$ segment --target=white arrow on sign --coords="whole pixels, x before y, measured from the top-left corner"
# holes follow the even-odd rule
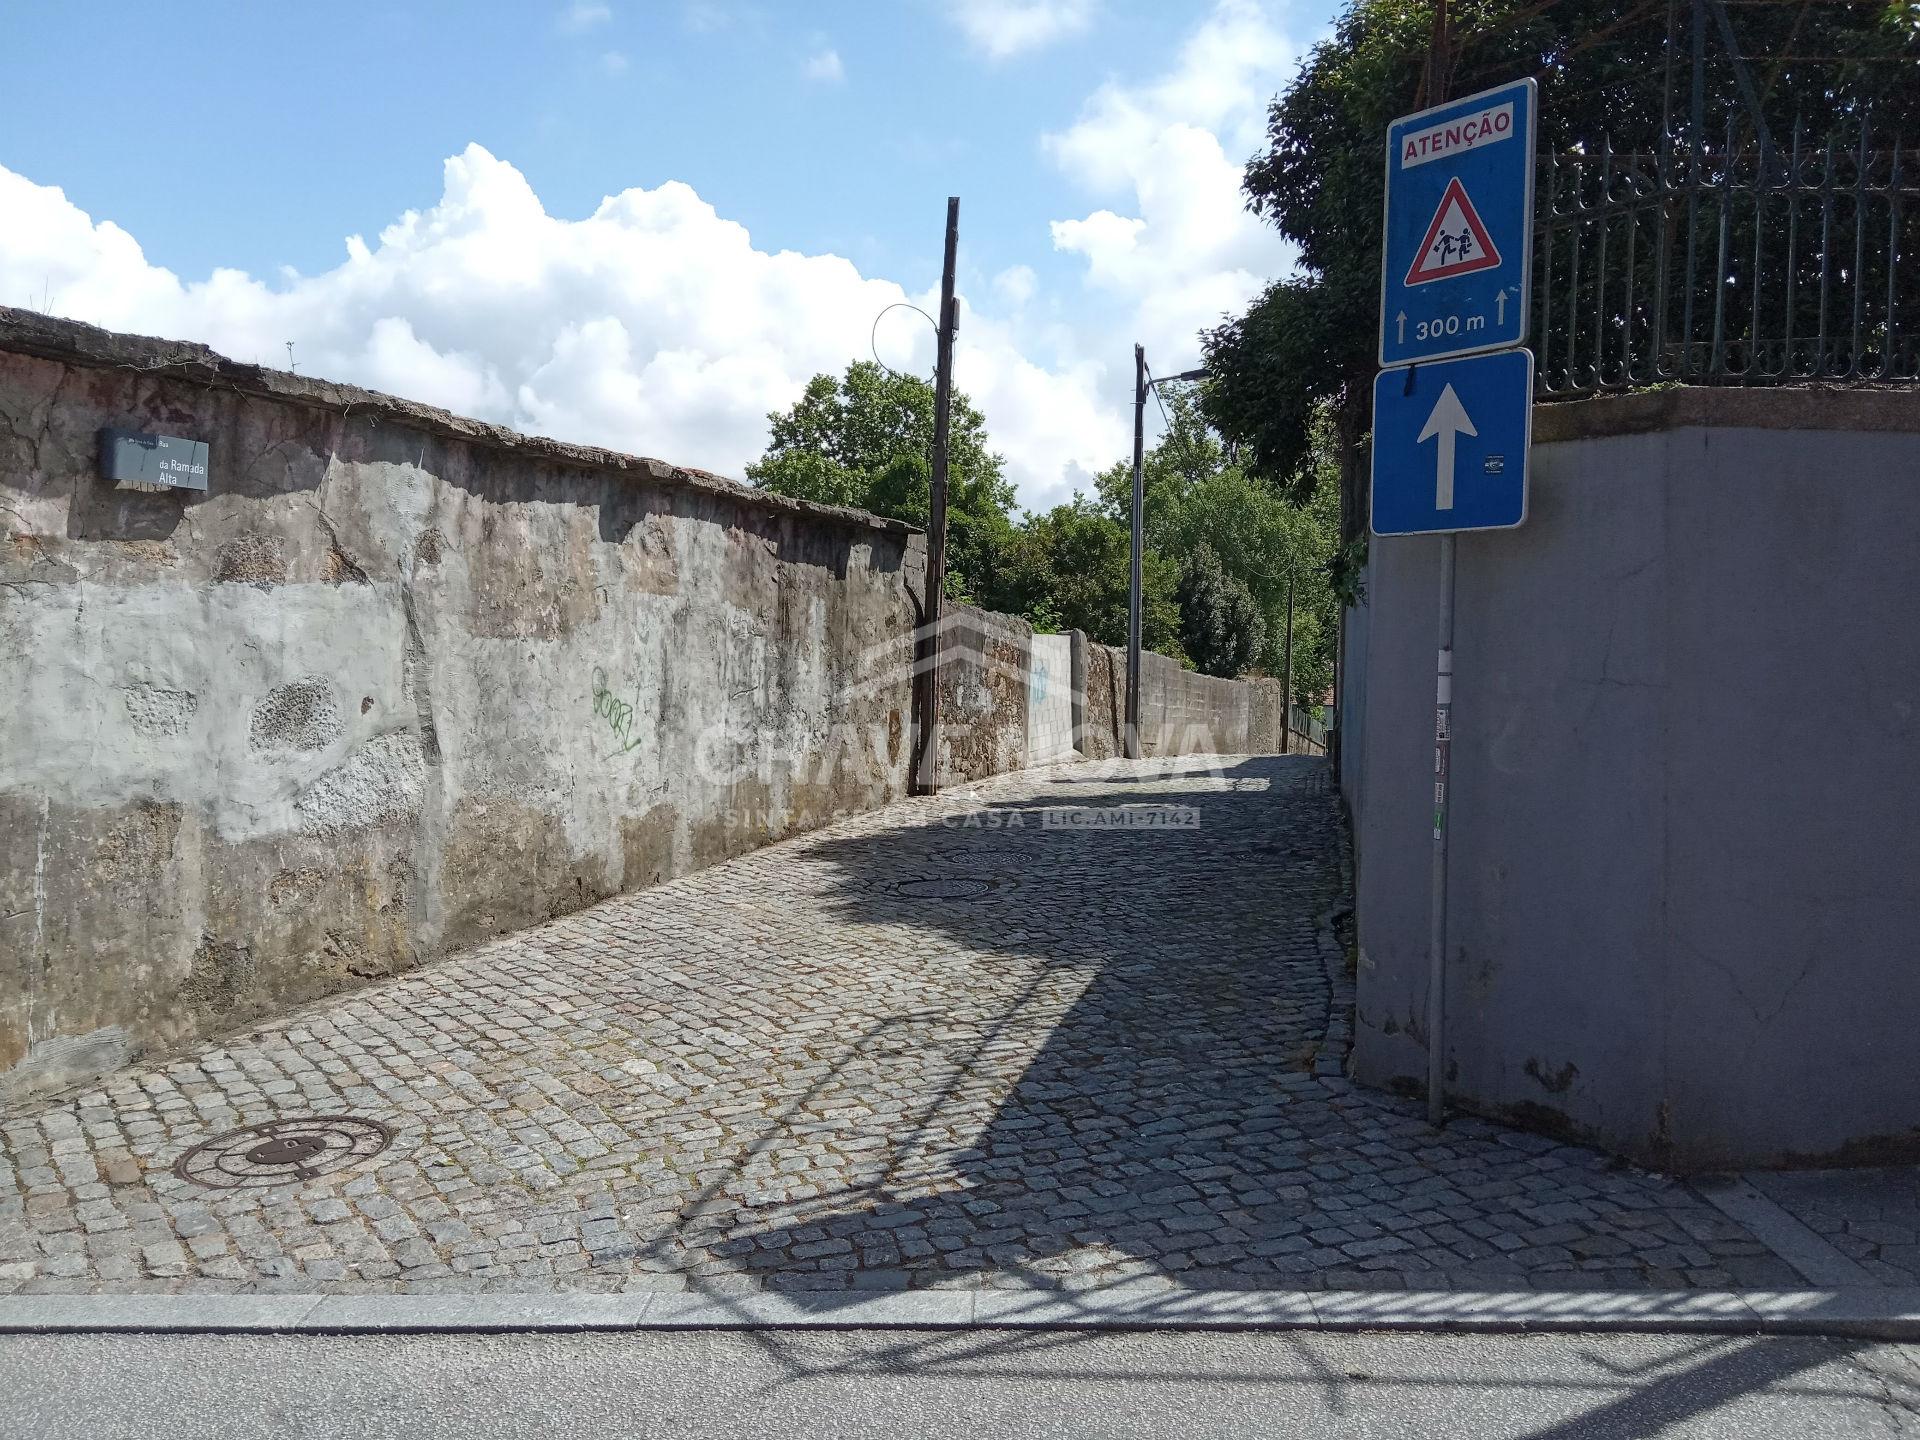
[[[1453,508],[1455,457],[1457,434],[1477,436],[1477,431],[1450,383],[1445,385],[1415,443],[1424,443],[1430,439],[1437,439],[1436,488],[1436,509],[1445,510]]]

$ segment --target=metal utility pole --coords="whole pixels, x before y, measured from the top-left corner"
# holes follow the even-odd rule
[[[1124,754],[1129,759],[1140,759],[1139,720],[1143,592],[1143,489],[1144,411],[1147,393],[1146,370],[1143,345],[1135,344],[1134,351],[1136,366],[1131,513],[1130,593],[1124,735]]]
[[[940,313],[937,340],[934,429],[930,481],[930,514],[924,614],[917,650],[921,662],[916,680],[921,696],[922,729],[910,787],[914,794],[930,795],[938,792],[939,716],[939,670],[942,644],[941,621],[946,561],[948,460],[953,348],[958,326],[958,306],[955,291],[959,197],[949,197],[947,208]]]
[[[1134,345],[1136,368],[1131,523],[1130,588],[1127,675],[1125,700],[1124,753],[1130,759],[1141,758],[1139,736],[1140,681],[1143,614],[1143,476],[1145,404],[1149,391],[1162,384],[1200,380],[1207,374],[1203,367],[1156,379],[1149,379],[1142,344]]]
[[[1291,724],[1294,635],[1295,569],[1290,565],[1287,598],[1287,612],[1284,648],[1283,683],[1283,727],[1281,739],[1281,753],[1291,753]]]

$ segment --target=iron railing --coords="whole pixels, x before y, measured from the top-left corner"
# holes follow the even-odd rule
[[[1796,125],[1790,145],[1778,147],[1764,134],[1743,139],[1730,122],[1723,145],[1700,145],[1672,138],[1654,154],[1616,154],[1611,147],[1550,155],[1542,164],[1537,193],[1534,279],[1536,396],[1548,399],[1660,384],[1920,383],[1920,203],[1920,162],[1897,142],[1873,148],[1869,121],[1845,142],[1809,143]]]

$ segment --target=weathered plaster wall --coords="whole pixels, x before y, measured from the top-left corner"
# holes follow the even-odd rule
[[[909,525],[795,503],[659,462],[528,438],[390,397],[229,362],[201,347],[125,336],[0,308],[0,645],[11,682],[0,689],[0,1099],[91,1078],[128,1060],[675,875],[904,794],[913,731],[909,678],[925,542]],[[1063,730],[1096,759],[1117,753],[1125,656],[1076,637],[1034,637],[1025,621],[960,607],[950,615],[942,676],[942,780],[955,784],[1059,756]],[[1274,704],[1255,686],[1206,679],[1149,654],[1143,690],[1149,753],[1275,749]],[[98,478],[97,432],[105,426],[177,435],[211,444],[209,491],[134,492]],[[1048,676],[1035,716],[1036,653]]]
[[[861,514],[793,504],[664,464],[515,436],[386,397],[234,365],[195,347],[118,336],[0,310],[0,717],[0,1088],[18,1093],[96,1074],[126,1059],[691,869],[903,793],[911,723],[906,666],[890,664],[909,636],[925,551],[911,528]],[[210,441],[209,492],[131,493],[97,478],[96,431],[110,425]]]
[[[1913,1030],[1920,1011],[1920,835],[1911,818],[1920,768],[1920,396],[1689,391],[1541,408],[1530,517],[1523,529],[1459,541],[1446,1055],[1452,1095],[1470,1107],[1599,1141],[1648,1163],[1685,1169],[1920,1156],[1920,1076]],[[1364,707],[1344,708],[1360,856],[1357,1075],[1376,1084],[1417,1086],[1424,1077],[1436,542],[1376,538],[1371,551],[1364,644],[1349,643],[1349,661],[1364,664]]]

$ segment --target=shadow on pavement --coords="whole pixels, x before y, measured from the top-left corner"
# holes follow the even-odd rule
[[[814,846],[806,861],[829,868],[831,902],[849,920],[912,932],[937,929],[964,947],[967,966],[1020,968],[1016,1002],[1000,979],[991,1012],[965,1017],[940,1008],[894,1016],[865,1037],[864,1053],[939,1052],[946,1081],[907,1123],[884,1134],[886,1155],[874,1183],[817,1199],[802,1222],[736,1232],[708,1248],[773,1284],[801,1290],[977,1279],[976,1271],[1031,1283],[1176,1275],[1218,1286],[1262,1287],[1329,1262],[1324,1248],[1303,1233],[1308,1194],[1293,1176],[1321,1135],[1352,1132],[1311,1073],[1329,1002],[1320,920],[1339,897],[1337,818],[1323,763],[1308,757],[1266,757],[1212,769],[1204,758],[1170,762],[1160,776],[1130,774],[1123,790],[1066,777],[1044,798],[962,804],[932,823]],[[964,977],[940,976],[938,994],[966,994]]]
[[[1794,1283],[1791,1270],[1673,1181],[1628,1169],[1600,1154],[1468,1119],[1435,1133],[1415,1106],[1316,1072],[1339,952],[1325,936],[1327,915],[1342,902],[1338,811],[1319,758],[1267,757],[1220,763],[1196,758],[1107,778],[1081,770],[1040,787],[944,795],[919,824],[826,839],[794,853],[795,885],[850,924],[899,937],[903,962],[860,1011],[849,1008],[833,1065],[680,1208],[674,1232],[643,1260],[669,1267],[676,1244],[772,1288],[820,1294],[934,1286],[1045,1287],[1065,1294],[1131,1283],[1212,1290],[1325,1288],[1630,1289]],[[821,1194],[805,1180],[815,1169],[862,1179]]]

